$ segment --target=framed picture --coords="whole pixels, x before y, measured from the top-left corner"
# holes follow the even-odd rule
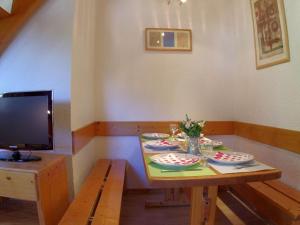
[[[187,29],[178,29],[158,28],[146,28],[145,31],[145,49],[147,50],[162,51],[192,51],[192,34],[191,30]]]
[[[256,53],[256,65],[257,69],[259,69],[290,61],[290,56],[288,36],[285,13],[284,4],[283,0],[250,0],[251,4],[253,24],[254,30],[254,37]]]

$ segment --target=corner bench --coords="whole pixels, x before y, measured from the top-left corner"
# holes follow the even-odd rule
[[[273,181],[257,182],[253,182],[245,184],[235,185],[231,186],[232,192],[249,206],[253,210],[259,215],[263,218],[277,225],[300,225],[300,192],[286,185],[278,180],[271,180]]]
[[[59,223],[59,225],[85,225],[89,224],[94,225],[119,225],[123,191],[125,176],[126,160],[115,160],[99,159],[86,179],[79,192]]]

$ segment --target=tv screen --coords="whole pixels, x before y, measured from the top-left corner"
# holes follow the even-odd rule
[[[37,91],[33,92],[21,92],[0,94],[0,148],[9,149],[41,150],[48,150],[53,149],[52,107],[52,91]]]

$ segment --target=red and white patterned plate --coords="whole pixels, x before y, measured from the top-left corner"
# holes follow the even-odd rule
[[[160,150],[175,149],[179,147],[178,143],[169,141],[167,140],[151,140],[153,141],[148,141],[144,143],[145,147],[146,147],[154,149]]]
[[[199,144],[202,145],[208,144],[210,143],[214,146],[212,147],[217,147],[222,145],[223,143],[220,141],[212,140],[205,137],[203,137],[199,139]]]
[[[240,152],[232,152],[226,153],[222,152],[218,152],[213,155],[214,156],[209,156],[210,159],[216,162],[217,162],[225,164],[239,164],[248,162],[254,159],[254,156],[246,153]]]
[[[186,167],[194,165],[198,163],[200,159],[200,157],[195,155],[180,153],[167,153],[165,154],[160,154],[154,155],[150,157],[151,161],[155,163],[163,166],[172,167]]]

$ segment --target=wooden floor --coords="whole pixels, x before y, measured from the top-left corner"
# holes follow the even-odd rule
[[[5,199],[0,202],[0,225],[39,225],[38,221],[37,208],[35,203],[33,202],[22,201],[10,199]]]
[[[138,191],[127,191],[123,199],[123,203],[121,215],[121,225],[189,225],[189,207],[177,207],[155,208],[145,208],[144,204],[146,200],[158,200],[162,199],[163,195],[161,191],[140,192]],[[221,199],[234,211],[238,214],[243,221],[248,225],[268,225],[259,218],[253,214],[238,201],[230,194],[226,192],[222,192],[220,195]],[[231,224],[223,214],[217,209],[216,220],[215,225],[229,225]]]
[[[160,200],[163,196],[162,192],[157,190],[150,191],[127,191],[124,196],[121,217],[121,225],[189,225],[189,207],[177,207],[155,208],[145,208],[144,204],[146,200]],[[0,204],[0,225],[38,225],[38,221],[35,204],[31,202],[20,201],[9,199]],[[248,225],[266,225],[266,224],[247,210],[237,201],[230,195],[225,192],[221,194],[222,200],[228,204],[243,220]],[[216,225],[230,225],[230,223],[220,211],[217,211],[216,220]]]

